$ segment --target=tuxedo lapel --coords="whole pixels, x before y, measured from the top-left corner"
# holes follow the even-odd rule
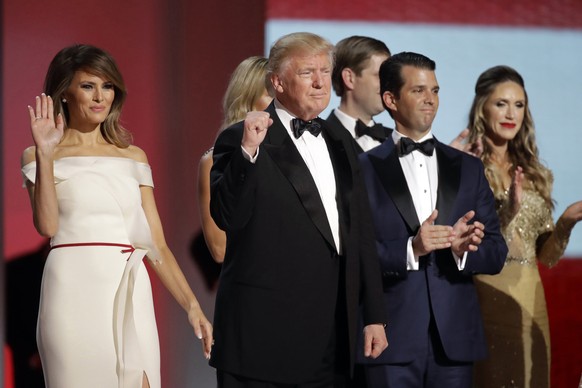
[[[331,128],[326,122],[322,122],[324,128],[322,134],[326,142],[329,154],[332,162],[336,184],[336,198],[339,203],[338,207],[340,228],[341,232],[349,230],[350,221],[349,214],[350,216],[349,205],[353,187],[352,170],[344,143],[336,130],[346,131],[342,128]]]
[[[369,159],[386,191],[392,199],[399,212],[407,224],[411,231],[416,232],[420,225],[413,201],[398,157],[399,156],[391,139],[385,142],[372,153],[368,155]]]
[[[351,137],[351,133],[349,131],[341,122],[337,117],[333,111],[332,111],[326,120],[326,124],[328,125],[328,128],[334,128],[334,129],[339,131],[340,130],[350,133],[350,137]],[[356,150],[359,155],[365,151],[363,149],[356,140],[352,137],[353,144],[355,144]]]
[[[438,216],[435,222],[442,225],[448,224],[455,221],[449,219],[457,196],[460,184],[461,168],[461,158],[450,155],[441,143],[437,141],[435,149],[436,153],[438,168],[438,186],[436,207],[439,212]]]
[[[272,115],[273,123],[269,129],[265,140],[262,145],[282,173],[289,181],[294,188],[308,214],[312,221],[325,239],[334,249],[336,247],[326,213],[314,180],[308,168],[278,117],[275,111],[273,104],[266,110]]]

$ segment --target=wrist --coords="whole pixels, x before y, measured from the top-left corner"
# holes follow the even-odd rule
[[[243,144],[241,144],[242,147],[247,154],[252,158],[253,158],[256,156],[258,148],[258,146],[251,146]]]
[[[54,147],[45,147],[45,148],[36,146],[35,155],[37,161],[39,160],[43,160],[52,161],[54,158],[54,151],[55,151]]]
[[[575,221],[571,221],[567,220],[562,216],[561,216],[556,223],[555,228],[555,232],[559,235],[564,237],[568,237],[570,234],[572,230],[575,225]]]

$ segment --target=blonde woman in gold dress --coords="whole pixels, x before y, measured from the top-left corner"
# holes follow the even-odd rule
[[[487,360],[477,363],[475,371],[475,387],[527,387],[538,388],[549,387],[550,375],[550,341],[548,317],[544,292],[537,265],[538,261],[549,267],[556,265],[565,250],[572,229],[582,217],[582,201],[570,205],[554,224],[552,216],[553,206],[551,195],[553,178],[550,170],[542,165],[538,156],[533,122],[522,77],[512,68],[505,66],[496,66],[485,71],[478,79],[475,89],[476,93],[469,117],[469,142],[475,144],[482,141],[483,151],[481,158],[485,166],[487,176],[495,196],[503,234],[510,250],[503,271],[497,276],[479,275],[476,280],[489,348],[489,356]]]

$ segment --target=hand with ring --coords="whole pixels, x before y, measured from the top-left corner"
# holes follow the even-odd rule
[[[60,113],[54,119],[54,107],[52,98],[43,94],[36,97],[35,107],[28,106],[29,114],[31,122],[31,130],[34,142],[37,148],[46,152],[54,152],[54,150],[61,140],[64,132],[64,120]]]

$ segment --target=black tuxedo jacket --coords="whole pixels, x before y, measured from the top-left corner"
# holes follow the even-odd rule
[[[216,222],[227,234],[227,247],[216,300],[214,327],[215,341],[210,364],[218,369],[255,379],[296,385],[311,376],[320,363],[336,321],[335,314],[338,289],[345,290],[346,323],[349,333],[350,360],[354,363],[357,325],[358,303],[362,299],[364,306],[364,319],[366,324],[385,322],[378,258],[375,250],[371,217],[355,149],[348,133],[337,131],[324,125],[322,133],[327,143],[335,174],[342,249],[342,256],[338,255],[324,209],[312,176],[271,104],[267,109],[274,121],[260,147],[256,163],[252,164],[243,157],[241,146],[243,123],[238,123],[222,132],[214,146],[214,163],[211,173],[211,213]]]
[[[473,281],[474,274],[497,274],[503,267],[507,253],[507,247],[501,234],[493,197],[481,160],[436,141],[435,146],[438,169],[437,208],[439,212],[435,224],[451,226],[468,211],[473,210],[477,213],[473,219],[485,224],[485,235],[478,251],[468,253],[466,264],[462,271],[458,270],[450,248],[435,251],[420,258],[420,270],[407,272],[406,252],[408,239],[416,234],[423,220],[418,219],[393,140],[389,138],[383,144],[359,156],[369,195],[377,237],[377,245],[382,271],[384,291],[384,301],[388,315],[387,335],[389,346],[376,361],[358,357],[360,361],[366,363],[408,363],[425,352],[428,341],[429,325],[432,318],[445,352],[451,360],[469,362],[484,358],[486,354],[486,345],[478,300]]]

